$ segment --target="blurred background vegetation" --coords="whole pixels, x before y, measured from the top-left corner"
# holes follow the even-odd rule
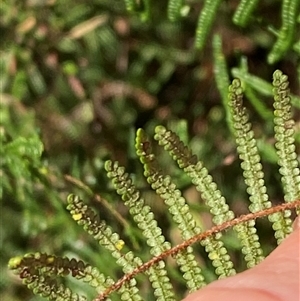
[[[131,248],[146,261],[148,257],[140,234],[134,232],[134,226],[119,198],[106,177],[103,165],[106,159],[118,160],[134,178],[138,186],[153,209],[167,238],[174,243],[179,243],[177,231],[172,225],[162,201],[156,197],[144,180],[141,167],[136,157],[134,148],[136,128],[142,127],[152,136],[155,125],[162,124],[177,132],[207,166],[236,215],[247,212],[247,196],[229,124],[226,120],[226,89],[230,79],[238,75],[243,81],[247,97],[245,104],[249,109],[261,153],[270,197],[274,204],[282,201],[282,191],[273,148],[272,94],[270,86],[274,69],[280,69],[289,76],[293,97],[296,139],[300,143],[299,83],[300,69],[299,5],[296,0],[296,20],[293,24],[293,33],[286,49],[277,57],[270,57],[282,24],[283,3],[289,1],[269,0],[260,1],[246,24],[235,24],[233,17],[238,10],[239,0],[215,1],[220,3],[210,29],[206,29],[202,42],[197,42],[199,38],[198,21],[205,8],[204,1],[152,1],[96,0],[92,1],[70,0],[11,0],[1,2],[1,98],[0,111],[1,167],[1,259],[0,300],[35,301],[43,299],[32,294],[6,267],[10,257],[36,251],[80,258],[115,278],[120,277],[120,272],[107,253],[99,248],[96,243],[75,224],[66,210],[66,196],[71,192],[80,194],[118,232]],[[171,175],[188,200],[195,215],[205,230],[211,226],[209,214],[187,178],[158,146],[156,150],[164,172]],[[263,246],[267,254],[274,248],[275,242],[270,225],[264,221],[259,221],[258,226]],[[236,239],[229,235],[224,238],[239,271],[245,269]],[[208,281],[215,279],[212,268],[203,250],[199,247],[199,261],[203,267]],[[68,278],[69,286],[76,286],[77,292],[84,291],[91,298],[94,293]],[[184,284],[179,280],[175,287],[180,297],[184,294]],[[179,272],[170,264],[170,272],[176,280]]]

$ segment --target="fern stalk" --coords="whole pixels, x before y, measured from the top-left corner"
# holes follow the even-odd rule
[[[213,22],[216,18],[217,11],[222,2],[222,0],[205,0],[204,6],[200,14],[196,30],[195,45],[196,48],[202,50],[207,40],[207,37],[211,29]]]

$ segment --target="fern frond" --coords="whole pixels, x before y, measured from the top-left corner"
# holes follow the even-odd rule
[[[217,184],[213,182],[212,177],[208,174],[208,170],[204,167],[202,162],[197,159],[196,155],[192,154],[191,150],[186,146],[182,142],[176,134],[162,126],[157,126],[155,129],[155,134],[154,139],[158,141],[159,145],[163,146],[165,150],[167,150],[175,161],[177,161],[178,166],[183,169],[192,180],[192,182],[200,193],[203,199],[210,208],[210,211],[214,217],[213,222],[217,225],[234,218],[234,213],[231,211],[226,203],[225,199],[217,188]]]
[[[138,129],[136,137],[136,147],[137,153],[144,168],[144,174],[148,182],[156,192],[165,202],[165,204],[169,206],[169,210],[182,233],[182,238],[185,240],[196,234],[201,232],[201,229],[198,227],[196,222],[193,218],[189,211],[189,207],[181,193],[181,192],[171,180],[169,176],[162,175],[157,163],[155,156],[152,152],[151,147],[151,143],[143,129]]]
[[[290,48],[292,44],[296,28],[295,24],[296,24],[299,12],[299,8],[300,4],[299,0],[283,0],[282,7],[282,16],[281,14],[282,21],[282,25],[279,31],[277,39],[270,53],[269,54],[267,59],[270,64],[276,63]]]
[[[182,250],[175,255],[176,261],[179,266],[181,271],[183,274],[183,278],[186,282],[186,287],[188,288],[189,292],[189,293],[193,292],[206,285],[201,269],[198,264],[193,253],[193,248],[190,246],[183,250]]]
[[[136,137],[136,150],[144,169],[144,174],[147,180],[147,181],[156,192],[164,201],[168,207],[174,221],[178,226],[183,240],[187,240],[194,235],[200,233],[201,229],[197,225],[190,212],[189,207],[179,189],[177,189],[175,184],[171,181],[170,177],[162,175],[159,168],[154,155],[151,150],[151,144],[145,133],[142,129],[138,129]],[[177,261],[181,269],[184,273],[183,278],[188,278],[187,286],[191,292],[205,285],[204,278],[198,265],[195,260],[192,247],[191,247],[183,253],[180,253],[177,257]]]
[[[229,95],[231,111],[235,132],[236,142],[238,146],[237,149],[239,156],[242,161],[241,167],[244,171],[243,174],[247,187],[248,185],[247,192],[251,195],[249,199],[251,203],[249,207],[250,212],[256,212],[271,207],[271,203],[267,194],[264,182],[264,175],[260,161],[260,157],[254,136],[246,109],[243,106],[243,93],[240,80],[235,79],[229,89],[230,93]]]
[[[293,197],[299,198],[300,194],[300,185],[299,166],[297,160],[297,156],[295,149],[294,128],[293,130],[294,122],[292,119],[292,115],[290,102],[291,100],[289,90],[289,84],[287,76],[277,69],[273,74],[274,110],[274,124],[275,138],[277,141],[275,144],[275,148],[277,149],[279,172],[281,175],[281,181],[283,185],[284,193],[284,198],[286,202],[291,202]],[[274,222],[273,229],[276,230],[275,236],[279,244],[292,230],[291,210],[285,210],[282,214],[278,213],[270,216],[269,219]]]
[[[254,213],[271,207],[271,205],[264,182],[264,175],[260,161],[260,157],[254,136],[246,109],[243,106],[243,93],[240,80],[235,79],[229,89],[229,102],[231,109],[232,118],[235,131],[234,132],[236,140],[239,157],[242,161],[241,166],[244,171],[243,174],[244,180],[247,187],[247,191],[250,196],[249,199],[251,203],[249,207],[250,212]],[[244,254],[248,267],[252,267],[262,261],[264,257],[262,256],[263,252],[260,246],[258,235],[256,233],[255,222],[253,220],[247,224],[242,224],[235,227],[243,246],[242,251]]]
[[[155,130],[155,134],[154,138],[158,141],[159,145],[162,145],[170,154],[177,163],[191,179],[196,188],[201,194],[201,196],[207,205],[208,205],[213,216],[213,222],[217,225],[221,224],[226,221],[230,220],[234,217],[234,213],[230,211],[225,199],[217,188],[217,185],[212,181],[212,177],[208,173],[207,169],[203,166],[202,162],[198,161],[196,156],[180,141],[179,137],[171,131],[167,131],[163,126],[157,126]],[[232,261],[231,261],[226,249],[223,245],[223,242],[219,240],[222,235],[220,233],[214,237],[210,237],[202,241],[201,243],[209,254],[209,257],[216,268],[215,272],[220,277],[224,277],[235,274]]]
[[[167,242],[165,238],[162,234],[162,230],[158,226],[150,207],[144,204],[144,199],[140,197],[140,193],[133,184],[127,172],[126,173],[124,168],[119,166],[118,162],[107,161],[105,164],[105,168],[108,176],[112,181],[117,192],[122,198],[125,204],[129,209],[129,211],[137,225],[142,230],[148,244],[151,248],[149,253],[153,256],[158,256],[162,253],[171,248],[171,244]],[[170,280],[165,269],[165,264],[163,261],[149,270],[149,279],[154,289],[154,295],[159,298],[156,300],[171,300],[175,298]]]
[[[178,20],[180,17],[180,11],[182,7],[183,3],[184,0],[169,0],[168,4],[167,15],[168,15],[168,19],[173,22]]]
[[[244,27],[248,24],[249,20],[251,17],[251,15],[255,9],[257,5],[259,0],[241,0],[234,14],[233,18],[233,22],[237,25],[243,27]]]
[[[116,259],[117,264],[121,266],[124,273],[128,273],[135,269],[138,266],[142,264],[142,259],[133,256],[132,251],[125,254],[121,252],[124,245],[124,241],[120,239],[119,234],[112,232],[111,228],[106,225],[105,221],[99,220],[99,216],[97,216],[91,208],[86,205],[76,196],[72,194],[68,196],[68,204],[67,208],[70,212],[73,219],[80,225],[84,227],[82,228],[95,238],[99,243],[99,244],[111,252],[112,256]],[[123,292],[120,292],[125,295],[129,294],[131,296],[131,300],[143,300],[138,294],[138,290],[136,286],[136,280],[132,278],[132,280]]]
[[[269,202],[263,178],[264,176],[260,162],[260,158],[254,137],[254,133],[251,129],[251,125],[248,121],[248,116],[242,106],[242,93],[241,82],[238,80],[234,80],[230,88],[230,96],[232,104],[232,116],[234,120],[236,140],[238,147],[237,149],[240,157],[243,161],[241,166],[244,171],[243,173],[247,187],[248,185],[247,191],[250,196],[251,205],[249,207],[250,212],[257,212],[271,206]],[[277,240],[278,245],[291,231],[291,225],[290,212],[287,211],[283,213],[278,213],[269,216],[269,219],[275,232],[274,236]],[[255,238],[255,244],[258,248],[258,238]],[[256,231],[254,228],[254,234]]]
[[[205,0],[204,6],[202,10],[201,11],[198,21],[196,30],[195,45],[196,48],[202,50],[207,40],[207,37],[210,32],[214,20],[215,20],[218,8],[222,2],[222,0]]]
[[[260,93],[262,95],[269,96],[273,96],[273,85],[264,80],[256,76],[249,73],[245,70],[238,68],[232,68],[231,71],[232,75],[236,78],[239,78],[240,80],[248,85],[256,91]],[[300,109],[300,97],[296,95],[291,94],[290,96],[291,98],[291,102],[294,107]]]
[[[279,171],[282,177],[281,178],[285,195],[284,198],[287,203],[300,198],[300,175],[299,164],[297,160],[297,156],[294,135],[294,121],[292,118],[290,99],[289,84],[287,76],[278,70],[273,73],[274,99],[274,128],[276,141],[275,146],[279,158],[278,163],[280,167]]]
[[[257,230],[255,226],[255,222],[254,220],[243,224],[239,224],[235,226],[234,227],[235,232],[236,230],[237,235],[240,240],[242,247],[241,251],[242,251],[245,260],[247,264],[247,267],[250,268],[256,265],[261,262],[264,258],[263,251],[261,247],[261,245],[259,241],[259,236],[256,234]]]
[[[97,269],[79,260],[74,259],[70,259],[66,257],[62,258],[38,252],[33,254],[27,254],[23,257],[16,257],[11,259],[8,265],[8,267],[18,273],[23,280],[24,284],[36,294],[49,299],[47,300],[68,301],[83,301],[87,300],[85,296],[78,295],[63,285],[57,282],[57,276],[65,277],[70,274],[72,277],[85,282],[96,289],[100,293],[109,287],[113,284],[113,280],[109,278],[105,278]]]
[[[167,250],[171,247],[170,243],[166,241],[165,237],[163,236],[162,231],[158,226],[150,207],[146,205],[144,199],[140,197],[140,193],[133,184],[129,174],[125,172],[125,168],[120,166],[118,162],[114,162],[114,163],[109,160],[105,162],[105,167],[108,176],[111,180],[117,192],[121,196],[124,203],[129,209],[129,211],[137,225],[143,232],[143,234],[147,239],[147,244],[151,247],[150,254],[153,256],[157,256]]]

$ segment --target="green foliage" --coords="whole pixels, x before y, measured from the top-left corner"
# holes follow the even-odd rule
[[[119,234],[112,232],[111,228],[107,226],[105,222],[102,219],[101,221],[91,208],[87,207],[79,198],[71,194],[68,198],[68,204],[67,209],[69,210],[72,217],[79,225],[83,226],[84,230],[94,237],[94,239],[98,241],[99,244],[111,252],[112,256],[117,260],[118,265],[123,266],[123,273],[128,273],[132,271],[136,266],[141,265],[141,260],[138,258],[133,256],[132,252],[128,252],[127,254],[122,254],[121,249],[123,248],[124,242],[119,238]],[[136,283],[134,279],[124,290],[122,293],[127,296],[126,300],[143,300],[138,295],[138,291],[136,287]]]
[[[157,222],[154,218],[154,215],[150,207],[144,205],[144,200],[138,196],[141,194],[136,189],[128,175],[122,167],[119,167],[116,161],[113,165],[111,161],[106,161],[106,169],[108,173],[108,177],[112,179],[115,188],[118,194],[120,194],[126,206],[130,207],[130,213],[137,224],[138,228],[142,230],[147,244],[150,248],[150,254],[153,256],[157,256],[165,251],[170,249],[171,245],[162,234],[162,230],[157,226]],[[149,270],[150,275],[149,279],[154,289],[154,294],[157,298],[157,300],[174,299],[174,290],[172,286],[165,267],[165,264],[162,260],[158,265]]]
[[[243,100],[242,102],[243,92],[241,86],[241,82],[238,80],[234,80],[230,88],[231,92],[230,97],[230,103],[232,110],[232,116],[235,130],[236,142],[238,146],[237,149],[239,157],[242,161],[241,167],[244,171],[243,174],[247,187],[248,185],[247,191],[250,196],[249,201],[250,199],[251,204],[249,208],[251,212],[256,212],[270,207],[271,205],[266,192],[266,188],[264,182],[264,174],[262,170],[262,165],[260,162],[260,158],[254,137],[254,133],[251,129],[251,125],[249,122],[249,118],[245,108],[243,106]]]
[[[172,247],[172,243],[166,240],[150,206],[146,205],[144,200],[123,167],[119,166],[118,162],[107,161],[105,166],[108,176],[112,181],[115,190],[121,197],[137,225],[142,232],[148,246],[151,258],[145,263],[130,250],[118,233],[113,231],[96,213],[77,196],[69,195],[67,208],[73,219],[99,243],[103,248],[107,249],[116,262],[121,267],[124,274],[123,278],[115,281],[91,266],[79,260],[64,258],[38,253],[14,257],[9,262],[8,267],[16,272],[27,286],[35,293],[51,300],[86,300],[86,296],[80,296],[64,285],[57,282],[58,276],[66,276],[71,273],[76,279],[86,282],[96,289],[98,296],[93,300],[98,301],[106,299],[116,289],[123,300],[142,300],[135,276],[143,271],[147,274],[154,290],[156,300],[175,300],[175,293],[164,260],[167,256],[174,255],[179,266],[189,291],[194,291],[205,284],[205,278],[195,259],[195,254],[191,245],[199,240],[215,268],[215,273],[220,278],[227,277],[236,273],[227,249],[222,239],[221,230],[232,225],[241,244],[241,249],[248,267],[252,267],[262,261],[264,257],[254,220],[265,210],[275,230],[274,236],[279,244],[286,235],[291,232],[290,210],[286,210],[282,213],[270,210],[272,206],[266,191],[260,158],[247,112],[242,103],[243,93],[240,80],[234,79],[229,89],[229,97],[232,122],[245,183],[250,202],[249,209],[251,213],[248,219],[243,221],[243,217],[235,219],[233,214],[209,172],[187,146],[180,139],[176,134],[162,126],[155,127],[155,140],[167,151],[182,170],[188,175],[208,207],[218,230],[209,231],[201,237],[201,230],[194,219],[187,202],[169,176],[162,173],[151,146],[151,142],[142,129],[137,130],[136,151],[144,168],[144,175],[152,188],[168,207],[173,220],[177,225],[180,232],[182,243]],[[299,182],[299,167],[295,157],[295,148],[293,136],[290,101],[287,77],[278,70],[274,72],[274,95],[275,137],[278,141],[276,145],[286,202],[296,206],[299,202],[300,187]],[[292,183],[291,188],[287,189],[287,179]]]
[[[201,231],[196,222],[193,218],[189,210],[189,207],[182,195],[180,191],[172,181],[170,177],[162,175],[159,169],[159,166],[155,160],[155,156],[151,151],[151,143],[141,128],[137,131],[136,144],[137,153],[144,168],[144,175],[147,179],[147,181],[165,203],[168,207],[173,220],[177,225],[180,231],[181,237],[184,241]],[[190,291],[194,291],[204,285],[204,278],[199,267],[198,266],[194,256],[192,246],[186,250],[186,252],[177,261],[183,274],[183,278],[187,280],[187,286]],[[161,251],[157,254],[152,255],[160,255]]]
[[[216,19],[216,14],[217,16],[218,9],[222,2],[221,0],[206,0],[203,8],[201,11],[198,21],[196,32],[195,45],[195,47],[199,49],[203,49],[214,20]]]
[[[21,279],[23,279],[24,284],[36,294],[48,299],[49,300],[54,300],[61,301],[65,300],[80,301],[84,301],[88,299],[75,293],[56,280],[60,277],[66,277],[69,273],[75,278],[88,283],[93,287],[98,289],[102,287],[105,288],[112,285],[113,281],[108,279],[105,280],[104,276],[99,273],[96,268],[93,268],[79,260],[79,261],[73,258],[70,261],[67,257],[62,258],[41,253],[36,253],[32,254],[28,254],[23,257],[16,257],[11,259],[8,265],[10,269],[15,269],[19,272]]]
[[[291,47],[294,41],[295,35],[297,31],[296,25],[298,14],[299,16],[300,2],[297,0],[284,0],[282,4],[282,12],[281,16],[282,20],[282,24],[280,29],[277,35],[278,35],[277,40],[268,56],[268,62],[272,64],[278,61]]]
[[[14,192],[16,197],[24,202],[26,194],[31,193],[32,189],[30,182],[23,181],[20,179],[32,179],[31,182],[34,182],[34,174],[39,172],[38,168],[41,167],[39,159],[43,150],[43,146],[38,136],[36,135],[26,139],[25,137],[19,137],[10,142],[6,143],[2,139],[2,145],[0,154],[2,159],[1,162],[1,169],[5,171],[5,175],[3,179],[0,195],[3,196],[3,189],[6,189],[10,194]]]
[[[248,24],[249,20],[251,17],[251,15],[254,11],[258,3],[258,0],[241,0],[237,8],[233,17],[233,22],[238,25],[244,27]]]
[[[285,192],[285,201],[288,202],[300,198],[300,174],[295,145],[294,132],[294,120],[292,119],[291,104],[290,105],[291,99],[289,93],[289,84],[287,76],[282,74],[279,70],[274,73],[273,85],[274,87],[274,125],[275,137],[276,141],[275,146],[279,160],[278,158],[278,163],[280,167],[279,171],[282,176],[281,181],[282,179],[283,188]]]
[[[226,60],[222,50],[222,41],[220,36],[218,35],[214,35],[213,40],[213,44],[214,66],[214,71],[215,79],[217,86],[222,98],[223,105],[225,109],[226,113],[226,120],[230,130],[233,131],[232,126],[230,115],[230,109],[228,105],[228,87],[230,82],[229,79],[228,69],[226,64]]]
[[[299,20],[298,20],[300,4],[298,0],[284,0],[282,4],[281,13],[281,28],[277,31],[274,30],[277,37],[277,39],[270,52],[267,59],[270,64],[273,64],[277,62],[285,55],[288,50],[292,48],[292,44],[297,42],[296,36]],[[216,0],[205,0],[202,8],[200,11],[195,34],[195,47],[202,51],[208,39],[209,34],[217,17],[222,1]],[[238,26],[245,27],[249,25],[250,21],[255,24],[259,22],[257,17],[254,16],[255,11],[259,3],[259,0],[241,0],[234,13],[231,21]],[[183,15],[186,17],[192,5],[188,6],[181,0],[169,0],[168,2],[167,15],[170,21],[177,21]],[[146,0],[141,2],[144,4],[144,11],[141,15],[142,20],[149,19],[150,17],[150,1]],[[135,1],[129,1],[125,0],[127,10],[131,12],[139,10]]]
[[[204,234],[212,225],[208,216],[210,209],[202,201],[187,173],[176,165],[168,154],[150,140],[154,160],[142,166],[137,161],[146,156],[136,154],[134,137],[137,128],[143,127],[145,132],[152,133],[158,123],[177,135],[201,161],[226,200],[231,212],[247,211],[247,199],[232,136],[234,129],[227,95],[231,77],[239,78],[245,95],[244,104],[248,110],[264,173],[264,179],[270,201],[297,196],[300,131],[299,124],[299,16],[299,4],[295,1],[180,1],[96,0],[88,3],[80,0],[28,1],[11,0],[0,4],[1,43],[0,52],[0,102],[1,246],[0,268],[3,272],[0,281],[0,299],[16,301],[40,301],[45,299],[32,294],[6,266],[9,259],[22,254],[35,254],[35,250],[65,258],[78,258],[102,270],[92,277],[94,286],[75,279],[69,269],[69,276],[54,274],[49,278],[56,284],[90,300],[95,296],[95,287],[99,287],[99,293],[109,288],[120,275],[123,265],[118,265],[108,249],[100,248],[93,236],[82,235],[82,228],[75,226],[66,209],[67,194],[71,191],[85,201],[119,236],[115,247],[125,254],[130,250],[145,264],[152,255],[142,231],[136,226],[134,218],[124,206],[123,191],[119,198],[114,192],[116,186],[105,176],[108,159],[118,162],[119,169],[124,166],[141,199],[150,207],[166,241],[176,246],[185,237]],[[147,276],[136,276],[138,291],[136,298],[152,290],[151,285],[158,282],[157,269],[166,272],[176,296],[183,296],[186,290],[191,291],[233,270],[230,262],[225,260],[228,254],[235,264],[234,269],[238,272],[258,262],[254,230],[260,238],[259,243],[264,255],[268,254],[290,230],[290,212],[268,214],[276,233],[274,240],[270,224],[249,222],[244,228],[249,234],[243,236],[240,230],[230,231],[221,237],[219,233],[196,240],[201,243],[190,245],[172,254],[176,260],[157,260],[167,265],[143,270]],[[275,66],[289,75],[291,104],[295,120],[294,133],[285,141],[280,140],[282,129],[278,128],[278,143],[288,148],[277,150],[273,142],[274,131],[272,106],[273,88],[270,79]],[[148,165],[156,165],[159,179],[163,179],[157,195],[150,187],[151,180],[142,176]],[[293,185],[287,188],[284,176],[277,173],[278,153],[285,153],[281,172],[293,167]],[[180,208],[167,205],[169,198],[185,202],[183,212],[190,212],[192,219],[181,213]],[[252,261],[241,260],[240,251],[245,252],[253,252]],[[169,181],[172,188],[162,200],[161,192]],[[127,292],[121,285],[117,298],[126,298]],[[210,254],[210,259],[202,246],[205,240],[211,244],[205,247]],[[188,221],[182,226],[175,221],[187,217]],[[214,251],[218,245],[226,246],[219,253]],[[198,231],[193,232],[194,226],[187,223],[196,223]],[[201,48],[195,48],[196,41],[201,41]],[[42,269],[38,268],[32,272],[42,274]],[[292,133],[287,122],[288,136]],[[159,298],[146,295],[145,299]],[[154,281],[142,281],[146,277]],[[229,223],[235,221],[227,216]]]
[[[184,1],[182,0],[170,0],[168,3],[168,17],[171,21],[175,21],[179,19],[181,15],[181,11]]]
[[[244,170],[243,175],[249,196],[250,203],[249,208],[250,212],[257,212],[267,208],[271,207],[271,203],[266,192],[266,188],[264,184],[264,175],[260,161],[260,157],[258,151],[247,113],[242,102],[242,92],[240,80],[234,80],[230,89],[230,105],[232,109],[232,113],[233,124],[235,131],[236,142],[238,146],[237,150],[239,154],[239,158],[242,160],[241,167]],[[260,245],[258,236],[256,233],[255,222],[252,221],[248,223],[235,226],[235,228],[241,241],[243,246],[242,251],[247,261],[247,266],[251,267],[263,260],[263,252]]]
[[[273,88],[272,84],[268,83],[267,81],[263,80],[257,76],[248,73],[248,69],[246,71],[244,66],[241,68],[233,68],[232,71],[232,75],[235,77],[240,79],[245,86],[246,84],[246,92],[249,85],[249,87],[250,87],[261,95],[264,96],[272,96],[273,94]],[[271,112],[268,112],[268,110],[261,101],[257,100],[259,101],[254,100],[252,103],[256,102],[256,105],[254,104],[257,110],[260,114],[267,114],[266,118],[269,117]],[[292,94],[290,94],[291,102],[294,107],[300,109],[300,97],[296,95]],[[262,108],[260,107],[263,106]]]

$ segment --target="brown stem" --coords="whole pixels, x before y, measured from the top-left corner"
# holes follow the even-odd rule
[[[126,274],[115,283],[109,287],[103,292],[98,295],[93,301],[99,301],[104,300],[113,292],[121,288],[124,284],[130,280],[138,274],[144,272],[157,263],[162,260],[169,256],[173,256],[182,251],[191,245],[204,239],[217,233],[225,230],[238,224],[266,216],[271,214],[289,209],[300,207],[300,199],[292,202],[285,203],[254,213],[250,213],[225,222],[223,224],[212,227],[211,229],[204,232],[198,234],[166,251],[157,256],[154,257],[145,263],[140,266],[136,268],[130,273]]]

